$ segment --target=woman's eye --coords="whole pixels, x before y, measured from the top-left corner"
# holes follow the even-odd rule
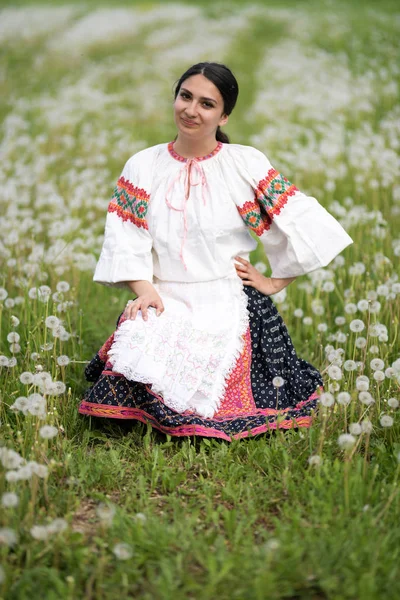
[[[209,108],[213,108],[213,104],[212,104],[208,102],[205,102],[203,103],[205,107]]]
[[[185,99],[188,99],[189,97],[189,95],[187,93],[183,92],[181,92],[180,96]]]

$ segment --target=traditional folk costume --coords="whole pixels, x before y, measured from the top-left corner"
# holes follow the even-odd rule
[[[234,256],[247,259],[257,243],[250,234],[251,229],[262,242],[272,270],[272,277],[281,278],[295,277],[325,266],[352,241],[342,227],[314,198],[306,196],[273,168],[264,154],[249,146],[219,143],[211,155],[189,159],[178,156],[171,143],[150,147],[132,156],[126,163],[108,208],[103,247],[93,280],[106,285],[124,287],[128,281],[145,280],[152,282],[163,302],[165,311],[157,318],[155,308],[149,308],[148,321],[143,321],[140,310],[135,320],[119,319],[117,328],[85,370],[87,379],[93,382],[78,410],[87,415],[140,420],[171,436],[200,435],[229,440],[265,432],[270,429],[309,426],[322,382],[319,371],[297,356],[286,328],[271,299],[243,283],[236,273]]]

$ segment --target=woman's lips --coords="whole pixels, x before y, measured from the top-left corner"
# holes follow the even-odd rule
[[[181,119],[183,123],[187,126],[191,126],[192,127],[197,125],[197,123],[193,121],[183,118]]]

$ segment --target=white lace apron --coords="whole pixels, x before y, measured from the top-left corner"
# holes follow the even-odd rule
[[[248,326],[247,299],[240,279],[236,277],[203,282],[189,283],[155,281],[154,286],[163,300],[165,311],[157,318],[155,309],[149,308],[147,321],[143,320],[140,311],[135,320],[124,321],[117,330],[109,355],[113,370],[123,375],[129,380],[153,385],[151,390],[160,395],[167,406],[178,413],[191,410],[203,417],[211,418],[218,409],[226,387],[227,379],[243,349],[243,336]]]

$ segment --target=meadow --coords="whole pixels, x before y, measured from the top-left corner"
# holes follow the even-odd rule
[[[399,55],[400,15],[394,2],[291,1],[245,2],[119,2],[114,5],[93,0],[83,3],[2,2],[0,12],[0,414],[0,599],[105,600],[136,598],[147,600],[277,600],[382,600],[399,598],[400,521],[400,339],[400,155]],[[125,162],[137,150],[175,137],[172,115],[173,84],[188,65],[201,60],[225,61],[236,74],[242,91],[226,131],[234,142],[256,146],[299,188],[318,199],[344,226],[355,242],[326,268],[298,279],[274,299],[288,327],[299,355],[315,364],[323,373],[325,389],[312,427],[229,442],[195,438],[172,439],[140,423],[123,423],[80,416],[76,410],[85,388],[84,367],[112,331],[129,294],[91,282],[101,245],[108,201]],[[251,258],[260,270],[269,272],[265,257],[259,247]]]

